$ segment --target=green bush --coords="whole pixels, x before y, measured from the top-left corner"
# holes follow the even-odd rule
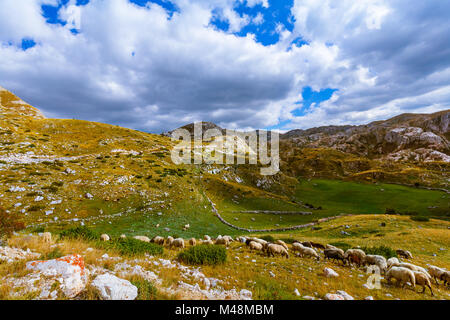
[[[59,247],[57,247],[50,252],[46,254],[41,255],[40,260],[51,260],[61,258],[63,255]]]
[[[157,298],[158,292],[156,288],[148,281],[143,278],[139,277],[137,277],[133,279],[132,278],[131,283],[138,288],[138,296],[135,300],[154,300]]]
[[[179,253],[178,259],[188,264],[195,265],[214,265],[221,264],[225,262],[227,258],[227,250],[222,246],[201,245],[192,247]]]
[[[275,242],[275,239],[270,235],[264,235],[266,236],[262,236],[261,239],[262,239],[269,242]]]
[[[138,240],[131,238],[124,239],[120,239],[107,242],[100,242],[100,245],[105,248],[111,248],[119,251],[120,254],[126,256],[132,256],[130,257],[142,255],[147,253],[151,255],[159,255],[163,254],[163,247],[160,246],[153,243],[149,243]]]
[[[428,217],[422,216],[411,216],[410,219],[414,221],[423,222],[429,222],[430,219]]]
[[[379,255],[383,256],[387,259],[391,258],[392,257],[397,257],[397,255],[396,251],[389,247],[382,245],[383,246],[373,247],[365,247],[361,248],[366,254],[371,255]]]
[[[79,226],[81,227],[76,227],[65,230],[60,233],[60,237],[63,239],[76,239],[91,240],[95,240],[99,239],[99,235],[95,232],[85,226]]]

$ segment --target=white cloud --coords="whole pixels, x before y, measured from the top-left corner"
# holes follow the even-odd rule
[[[0,7],[0,60],[8,62],[0,64],[0,84],[42,109],[47,115],[101,121],[156,132],[168,130],[195,120],[213,121],[225,127],[246,128],[260,128],[278,125],[279,121],[292,120],[289,128],[364,122],[392,116],[398,113],[448,108],[450,79],[449,37],[449,24],[444,22],[450,5],[435,0],[413,6],[405,0],[317,1],[309,0],[295,1],[292,11],[296,21],[293,32],[280,28],[280,43],[266,47],[256,42],[253,36],[240,37],[217,30],[209,25],[215,8],[230,24],[230,33],[256,20],[233,11],[234,0],[174,0],[180,10],[170,17],[164,9],[156,4],[140,7],[125,0],[91,0],[88,5],[76,8],[80,11],[80,35],[70,33],[71,24],[65,27],[47,24],[41,14],[40,6],[45,2],[55,4],[56,0],[29,0],[23,1],[1,0]],[[313,105],[304,117],[295,117],[290,113],[298,107],[304,85],[315,89],[334,88],[338,90],[329,101]],[[26,52],[17,47],[23,38],[32,38],[39,44]],[[309,41],[308,45],[290,47],[293,40],[299,37]],[[248,6],[262,5],[268,7],[268,1],[247,1]],[[67,18],[70,10],[68,6],[60,12],[60,18]],[[4,45],[12,41],[14,46]]]

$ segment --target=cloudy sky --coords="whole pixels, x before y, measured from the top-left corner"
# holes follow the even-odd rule
[[[405,112],[433,112],[450,108],[450,0],[411,1],[405,0],[95,0],[0,0],[0,85],[12,91],[31,104],[39,108],[49,117],[82,119],[110,123],[156,133],[198,120],[211,121],[228,128],[266,128],[283,130],[333,124],[359,124],[386,118]]]

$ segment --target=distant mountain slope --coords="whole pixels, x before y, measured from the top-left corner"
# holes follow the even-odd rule
[[[331,126],[301,130],[294,130],[282,135],[282,139],[290,141],[293,146],[308,148],[332,148],[344,152],[372,158],[387,158],[395,160],[430,161],[439,161],[450,162],[450,144],[448,140],[450,136],[449,126],[450,120],[450,109],[432,114],[403,114],[388,120],[374,122],[367,125],[355,126]]]

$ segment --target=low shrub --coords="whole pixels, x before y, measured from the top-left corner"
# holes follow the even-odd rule
[[[179,253],[178,259],[188,264],[195,265],[214,265],[221,264],[225,262],[227,258],[227,252],[224,246],[220,246],[201,245],[199,246],[195,246],[185,250]]]
[[[373,247],[365,247],[361,248],[366,254],[371,255],[379,255],[383,256],[387,259],[391,258],[392,257],[397,257],[397,255],[396,251],[389,247],[382,245],[383,246]]]
[[[414,221],[423,222],[429,222],[430,219],[428,217],[422,216],[411,216],[410,219]]]
[[[146,254],[155,255],[159,255],[163,254],[163,247],[153,243],[149,243],[138,240],[131,238],[124,239],[120,239],[107,242],[100,242],[100,246],[113,249],[118,250],[121,255],[128,256],[132,257]]]
[[[51,260],[60,258],[64,255],[63,254],[58,246],[50,252],[46,254],[41,255],[40,260]]]
[[[275,239],[270,235],[264,235],[266,236],[262,236],[261,239],[262,239],[269,242],[275,242]]]
[[[157,298],[158,292],[157,288],[156,288],[148,281],[141,277],[136,277],[130,280],[131,283],[138,288],[138,295],[136,299],[137,300],[154,300]]]
[[[76,227],[65,230],[60,233],[60,237],[63,239],[81,239],[90,241],[91,240],[95,240],[99,239],[99,235],[95,232],[85,226],[79,226],[81,227]]]

